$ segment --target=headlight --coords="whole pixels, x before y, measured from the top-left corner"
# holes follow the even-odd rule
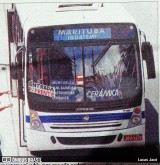
[[[141,121],[141,120],[140,116],[136,115],[133,115],[131,119],[131,120],[134,125],[138,125]]]
[[[41,121],[39,116],[37,112],[38,111],[30,110],[30,129],[38,131],[45,131],[45,129],[42,122]]]
[[[40,122],[37,120],[32,120],[31,123],[32,128],[36,129],[40,127]]]

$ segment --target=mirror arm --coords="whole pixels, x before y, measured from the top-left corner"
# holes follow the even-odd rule
[[[143,36],[145,42],[146,44],[146,39],[147,41],[145,33],[142,31],[140,31],[140,35]]]

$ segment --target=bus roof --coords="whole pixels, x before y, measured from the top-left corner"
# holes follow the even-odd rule
[[[87,4],[87,3],[83,5],[81,4],[76,5],[74,4],[71,6],[66,6],[66,4],[50,3],[33,3],[29,4],[17,4],[15,5],[23,28],[26,33],[29,29],[37,27],[49,26],[60,25],[79,24],[94,23],[135,23],[135,21],[125,8],[120,4],[116,3],[104,3],[102,8],[102,4],[98,3],[91,4],[91,3]]]

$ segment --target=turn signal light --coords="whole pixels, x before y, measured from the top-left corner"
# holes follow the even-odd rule
[[[36,113],[33,113],[33,111],[30,115],[31,118],[35,118],[36,117]]]
[[[141,109],[139,108],[135,108],[134,111],[137,115],[138,114],[141,112]]]

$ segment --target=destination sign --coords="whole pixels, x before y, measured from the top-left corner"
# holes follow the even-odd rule
[[[95,25],[91,24],[87,25],[68,25],[48,27],[44,27],[33,29],[30,30],[28,38],[29,42],[29,43],[38,42],[55,42],[59,41],[64,42],[70,42],[80,41],[78,42],[85,41],[91,41],[91,40],[96,42],[96,40],[109,40],[114,39],[112,40],[127,39],[134,39],[138,40],[138,37],[137,30],[134,24],[126,23],[114,23],[116,24],[111,24]],[[34,33],[30,33],[33,32],[34,29]]]
[[[56,41],[67,41],[80,40],[84,40],[101,39],[110,39],[111,37],[111,28],[76,28],[72,29],[65,29],[53,30],[53,40]]]

